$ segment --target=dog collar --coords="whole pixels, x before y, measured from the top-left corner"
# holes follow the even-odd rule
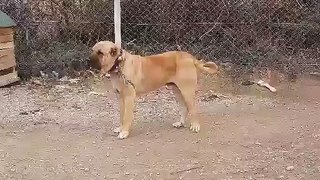
[[[124,64],[125,60],[122,56],[123,55],[123,51],[124,50],[120,49],[120,54],[115,61],[114,65],[112,67],[109,71],[109,73],[113,73],[112,72],[119,74],[120,78],[123,79],[125,84],[130,84],[135,90],[135,86],[131,80],[127,79],[123,73],[122,73],[121,69]]]
[[[120,49],[120,54],[116,59],[114,63],[114,64],[109,71],[110,72],[118,72],[120,68],[121,61],[123,60],[122,55],[123,55],[123,51],[124,50]]]

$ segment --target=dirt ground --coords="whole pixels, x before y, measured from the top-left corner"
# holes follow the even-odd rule
[[[119,117],[119,109],[115,93],[108,88],[93,89],[92,83],[52,83],[42,86],[28,83],[0,89],[0,179],[59,179],[64,180],[77,179],[130,179],[134,180],[151,179],[188,179],[192,180],[209,179],[320,179],[320,80],[302,79],[294,83],[286,83],[276,86],[279,90],[276,94],[272,94],[266,90],[256,86],[242,87],[234,84],[232,89],[222,85],[217,81],[215,86],[201,85],[197,94],[199,111],[202,122],[202,128],[200,133],[193,133],[186,128],[176,129],[170,125],[179,118],[178,108],[173,95],[169,89],[163,88],[139,99],[136,106],[135,119],[130,137],[124,140],[118,140],[111,130],[118,125]],[[107,82],[99,85],[101,87],[111,87]],[[218,94],[212,94],[211,89]],[[91,93],[95,91],[104,93]]]

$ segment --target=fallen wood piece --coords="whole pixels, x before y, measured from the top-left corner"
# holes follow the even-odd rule
[[[209,92],[213,95],[218,97],[216,98],[228,98],[228,97],[222,94],[215,93],[213,90],[209,90]]]
[[[317,77],[319,77],[320,79],[320,73],[318,72],[311,72],[310,75]]]
[[[169,173],[172,175],[181,173],[193,170],[202,168],[204,166],[198,166],[196,167],[192,167],[187,169],[181,170],[174,172]]]
[[[88,93],[89,97],[90,95],[103,96],[107,96],[103,93],[95,92],[96,91],[92,91]]]
[[[20,81],[20,79],[17,75],[16,72],[14,72],[4,75],[0,76],[0,87],[6,86],[13,83]]]
[[[277,91],[276,88],[272,87],[270,84],[265,82],[261,80],[260,79],[257,83],[258,85],[262,87],[266,87],[268,89],[272,92],[276,92]]]
[[[228,98],[227,96],[220,94],[213,92],[215,91],[210,90],[202,96],[202,101],[211,101],[215,99],[219,99]]]
[[[256,84],[262,87],[264,87],[268,89],[272,92],[273,92],[273,93],[277,91],[276,88],[275,88],[268,83],[262,80],[256,81],[251,81],[250,80],[242,82],[242,85],[246,86],[250,86],[254,84]]]
[[[241,83],[243,86],[250,86],[254,84],[255,84],[255,82],[248,80]]]
[[[41,111],[40,109],[35,109],[37,110],[32,110],[20,112],[19,115],[24,115],[35,114]]]

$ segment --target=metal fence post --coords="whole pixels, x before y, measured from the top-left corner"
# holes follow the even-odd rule
[[[114,0],[114,28],[115,40],[115,44],[117,44],[121,49],[121,9],[120,0]]]

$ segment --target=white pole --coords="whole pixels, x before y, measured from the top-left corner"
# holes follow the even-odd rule
[[[120,0],[114,0],[114,28],[115,40],[115,44],[119,46],[121,49],[121,9]]]

